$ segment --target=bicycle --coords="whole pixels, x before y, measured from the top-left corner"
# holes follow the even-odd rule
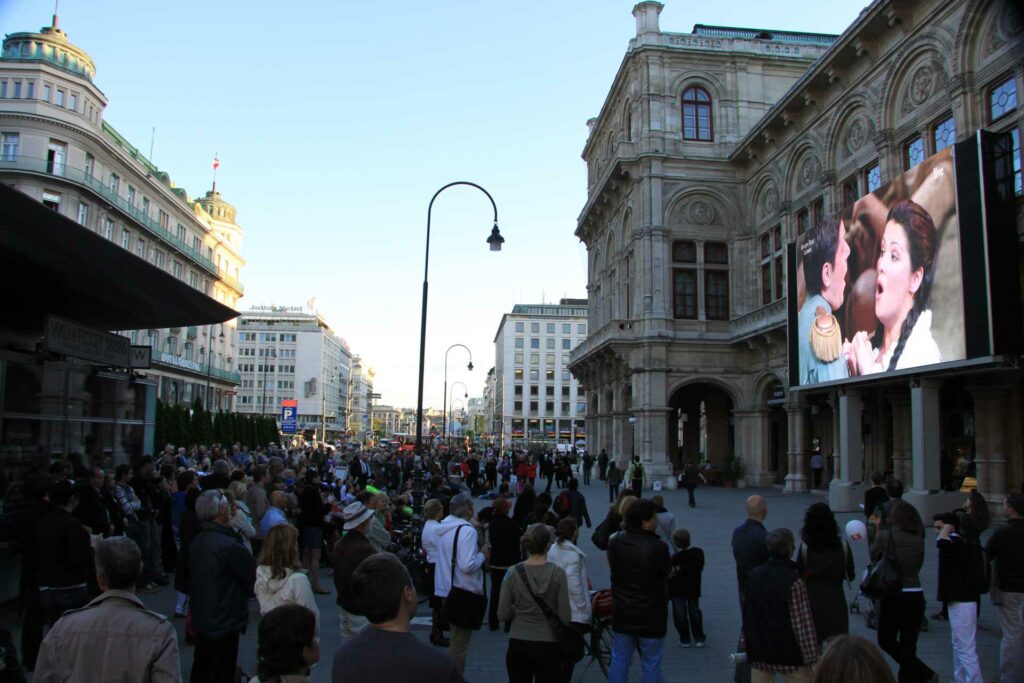
[[[584,638],[584,660],[589,656],[591,660],[583,670],[584,672],[592,663],[596,663],[606,678],[610,669],[613,637],[611,613],[612,603],[612,595],[610,589],[591,591],[592,614],[589,633]]]

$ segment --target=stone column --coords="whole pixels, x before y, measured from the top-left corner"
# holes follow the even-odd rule
[[[805,466],[805,447],[807,439],[806,428],[806,406],[798,393],[786,406],[789,433],[787,458],[789,471],[785,479],[785,491],[791,493],[808,491],[808,484]]]
[[[975,457],[978,489],[989,503],[992,511],[996,511],[1007,493],[1006,468],[1006,444],[1004,422],[1007,416],[1005,409],[1009,402],[1007,393],[999,387],[978,387],[968,389],[974,399],[975,437],[976,448]]]
[[[861,480],[863,458],[861,417],[862,413],[862,403],[860,391],[855,389],[838,390],[839,413],[838,418],[839,446],[836,456],[839,460],[838,477],[830,483],[830,505],[835,512],[859,511],[858,503],[862,502],[864,485]]]
[[[910,423],[910,398],[908,394],[903,392],[888,394],[889,401],[893,408],[892,417],[893,441],[893,477],[905,483],[910,481],[911,473],[912,449]]]
[[[937,380],[912,380],[910,395],[912,446],[912,489],[918,492],[936,492],[940,490],[940,446],[939,442],[940,384]]]

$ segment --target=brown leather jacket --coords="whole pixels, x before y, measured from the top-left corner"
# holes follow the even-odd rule
[[[65,613],[47,634],[40,648],[33,679],[34,683],[91,683],[98,681],[145,683],[177,683],[181,681],[178,645],[174,628],[164,615],[148,610],[134,593],[120,590],[108,590],[82,608]]]

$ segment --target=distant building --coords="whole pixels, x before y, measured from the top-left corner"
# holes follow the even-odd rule
[[[95,65],[88,53],[71,43],[54,16],[53,23],[36,33],[22,32],[6,35],[0,57],[0,181],[29,196],[228,307],[236,310],[244,291],[239,279],[244,262],[241,255],[243,231],[236,221],[236,209],[221,198],[215,187],[201,199],[193,199],[102,118],[108,99],[94,83]],[[165,403],[189,404],[198,397],[211,409],[232,409],[234,392],[238,385],[236,322],[230,320],[224,323],[120,331],[136,345],[152,346],[152,366],[143,372],[158,382],[158,397]]]
[[[347,342],[335,333],[327,322],[319,313],[307,311],[300,307],[265,306],[253,308],[242,313],[239,325],[239,370],[241,374],[241,385],[237,402],[238,412],[275,416],[280,419],[282,400],[298,400],[297,430],[314,432],[319,439],[325,429],[329,442],[345,431],[349,379],[353,358]]]
[[[363,441],[367,439],[372,432],[372,425],[370,421],[370,410],[372,406],[375,371],[372,367],[368,366],[360,356],[356,355],[351,360],[351,370],[348,382],[348,419],[347,424],[349,434]]]
[[[495,439],[500,439],[503,447],[539,444],[572,443],[585,438],[586,400],[582,389],[569,370],[570,353],[587,335],[587,299],[562,299],[559,304],[531,304],[515,305],[511,313],[503,315],[495,337],[494,416],[498,429]]]

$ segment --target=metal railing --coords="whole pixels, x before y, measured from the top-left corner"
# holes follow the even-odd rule
[[[245,290],[238,281],[216,266],[211,260],[175,235],[140,209],[130,203],[102,181],[86,171],[63,164],[57,164],[47,159],[20,155],[14,158],[6,157],[0,158],[0,172],[9,171],[19,171],[59,177],[69,182],[85,187],[131,218],[165,243],[196,263],[212,275],[224,281],[241,293]]]

